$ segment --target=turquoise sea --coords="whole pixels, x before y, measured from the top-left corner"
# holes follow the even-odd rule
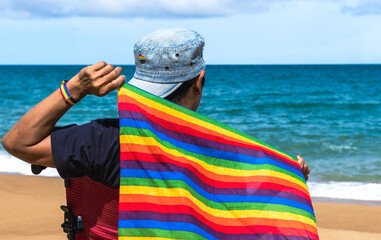
[[[205,86],[199,112],[255,137],[256,138],[291,154],[303,156],[312,169],[308,183],[312,196],[372,200],[381,200],[381,65],[208,65]],[[6,66],[0,67],[1,104],[0,109],[0,134],[1,138],[25,112],[58,88],[63,79],[69,79],[85,66]],[[60,125],[85,123],[93,119],[117,117],[117,104],[116,91],[100,99],[91,95],[74,107],[59,121]],[[1,173],[31,174],[27,165],[9,155],[0,146]],[[132,78],[134,66],[122,66],[124,75]],[[55,170],[47,170],[44,175],[58,176]]]

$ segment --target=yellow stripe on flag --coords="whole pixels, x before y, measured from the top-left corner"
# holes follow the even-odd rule
[[[292,182],[300,186],[304,189],[308,190],[306,184],[300,180],[293,177],[289,175],[279,172],[271,170],[266,169],[256,170],[243,170],[217,166],[209,164],[196,158],[182,153],[177,150],[168,148],[159,143],[157,140],[152,137],[144,137],[133,135],[121,135],[120,140],[120,144],[138,144],[144,146],[155,146],[160,148],[164,152],[172,155],[176,157],[182,157],[187,159],[198,164],[208,171],[212,172],[219,175],[227,175],[241,177],[266,176],[278,178]]]
[[[273,219],[277,219],[294,221],[298,221],[316,227],[315,222],[311,219],[307,217],[300,215],[287,212],[268,211],[258,210],[228,210],[226,211],[218,209],[212,208],[206,205],[198,199],[193,196],[190,192],[182,188],[164,188],[141,186],[120,186],[120,194],[138,194],[154,196],[159,197],[180,197],[187,198],[197,205],[200,209],[209,214],[216,217],[227,218],[247,218],[251,217]],[[142,197],[142,202],[144,202],[144,197]]]

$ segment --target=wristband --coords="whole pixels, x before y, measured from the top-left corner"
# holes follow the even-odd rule
[[[71,95],[69,91],[68,90],[66,85],[68,81],[67,80],[63,80],[65,81],[62,81],[62,83],[60,87],[60,91],[63,97],[64,101],[71,105],[72,106],[73,106],[77,103],[78,103]]]

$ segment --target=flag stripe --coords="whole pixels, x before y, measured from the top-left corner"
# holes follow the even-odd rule
[[[262,152],[263,151],[279,156],[284,160],[288,160],[292,163],[295,157],[274,148],[248,135],[241,133],[234,129],[199,114],[197,115],[199,118],[193,117],[189,110],[177,105],[161,101],[161,103],[152,101],[150,99],[124,88],[119,91],[119,111],[122,118],[126,118],[123,111],[134,111],[138,107],[145,109],[149,105],[149,111],[146,111],[148,117],[151,114],[155,116],[160,116],[160,118],[172,123],[180,124],[183,127],[187,127],[203,133],[210,134],[224,138],[230,139],[241,144],[250,145],[254,147],[260,147]],[[125,103],[132,103],[135,107],[129,106]],[[172,106],[170,107],[163,105],[164,103]],[[129,94],[131,96],[123,95],[125,94]],[[177,131],[181,131],[181,129],[176,129]],[[155,99],[159,101],[163,99]]]
[[[139,145],[131,145],[136,150],[140,150],[140,152],[125,152],[121,154],[122,156],[121,166],[124,168],[128,168],[130,159],[143,159],[145,160],[140,162],[150,162],[155,163],[160,162],[161,165],[166,166],[163,164],[171,164],[180,167],[185,168],[190,171],[204,183],[217,188],[247,189],[268,189],[289,192],[302,197],[310,201],[308,193],[298,185],[286,180],[277,177],[269,176],[263,176],[243,177],[231,176],[216,174],[206,170],[201,166],[190,161],[184,158],[178,158],[167,156],[163,154],[157,154],[157,151],[152,150],[152,154],[149,154],[143,146]]]
[[[297,214],[291,212],[281,211],[281,207],[274,204],[268,208],[268,211],[265,206],[263,210],[252,209],[244,210],[240,209],[238,210],[225,208],[224,210],[220,209],[214,208],[205,204],[195,197],[190,194],[187,190],[180,188],[176,188],[172,189],[140,186],[121,186],[120,190],[120,194],[143,194],[147,196],[166,197],[170,197],[177,198],[179,202],[185,200],[185,199],[190,200],[202,210],[218,217],[233,218],[235,217],[240,218],[245,218],[251,216],[255,216],[267,218],[272,218],[277,215],[279,219],[290,220],[296,220],[304,222],[314,226],[314,218],[312,219],[303,215]],[[214,207],[217,206],[210,204]]]
[[[280,158],[273,155],[267,154],[262,151],[254,151],[261,149],[254,145],[250,145],[243,142],[238,144],[236,140],[228,136],[220,137],[220,133],[216,132],[210,132],[206,133],[202,131],[198,131],[193,128],[186,126],[182,126],[174,122],[170,122],[153,114],[144,111],[140,108],[137,108],[134,104],[129,106],[135,110],[130,109],[130,111],[120,111],[120,116],[124,118],[120,118],[120,126],[124,127],[126,122],[131,119],[137,120],[144,121],[148,123],[154,128],[158,131],[164,133],[172,138],[177,139],[177,140],[190,143],[195,142],[201,137],[203,138],[203,145],[206,144],[213,146],[222,146],[223,149],[231,149],[232,152],[238,149],[246,154],[260,154],[260,156],[272,157],[272,159],[278,161],[295,169],[299,170],[300,168],[298,164],[296,164],[294,160],[286,161]],[[170,130],[164,127],[170,125],[177,127],[176,131]]]
[[[125,239],[130,239],[130,237],[134,237],[137,236],[141,237],[145,237],[149,239],[156,237],[168,239],[172,239],[176,240],[181,239],[208,240],[208,238],[202,237],[204,236],[198,234],[191,231],[178,230],[178,231],[175,230],[169,231],[166,229],[148,228],[150,227],[144,228],[140,228],[136,227],[137,223],[130,223],[131,227],[132,228],[123,228],[119,227],[119,240],[124,238]],[[216,238],[211,238],[214,239]]]
[[[171,155],[174,157],[181,157],[186,158],[191,161],[197,163],[207,170],[216,174],[223,172],[225,174],[223,175],[247,177],[258,175],[262,175],[277,176],[284,179],[294,183],[307,190],[306,185],[302,181],[291,176],[283,173],[272,170],[263,169],[255,170],[246,170],[236,169],[218,165],[219,161],[215,158],[216,164],[212,165],[204,161],[199,159],[197,154],[188,154],[189,152],[183,149],[173,148],[166,147],[168,144],[164,142],[158,142],[156,138],[150,137],[144,137],[132,135],[121,135],[120,139],[121,149],[122,150],[124,144],[127,144],[127,146],[134,144],[141,144],[142,147],[149,147],[152,151],[155,148],[150,148],[156,146],[160,149],[162,154],[166,154]],[[133,151],[133,149],[130,150]]]
[[[313,211],[310,207],[295,201],[285,198],[281,198],[273,196],[235,195],[227,195],[211,194],[203,190],[199,186],[195,187],[196,184],[188,180],[174,180],[166,179],[166,172],[155,173],[152,171],[146,171],[146,174],[150,174],[151,178],[146,178],[130,176],[123,181],[124,186],[154,186],[160,188],[181,188],[189,192],[193,196],[206,205],[223,210],[227,208],[230,209],[240,209],[244,210],[257,209],[261,209],[265,208],[266,204],[274,204],[279,205],[279,212],[280,211],[286,211],[296,213],[312,218],[313,218]],[[161,173],[164,179],[156,179]],[[142,174],[143,171],[139,172],[135,170],[136,174]],[[272,206],[275,211],[278,207]],[[173,172],[170,176],[174,176]]]
[[[288,226],[282,227],[277,227],[269,226],[259,222],[255,225],[241,226],[229,226],[229,229],[225,226],[212,223],[210,223],[207,225],[203,224],[203,222],[193,215],[184,214],[161,213],[154,211],[131,211],[121,212],[121,219],[126,220],[153,220],[165,222],[185,222],[192,223],[196,225],[205,231],[211,234],[219,239],[228,238],[230,234],[249,234],[268,233],[275,234],[288,233],[288,235],[300,236],[304,236],[304,229],[292,228]],[[315,235],[312,232],[311,235]]]
[[[168,222],[152,220],[119,220],[119,226],[126,230],[130,228],[136,229],[140,229],[141,232],[148,235],[147,232],[153,232],[155,236],[159,235],[157,231],[167,230],[165,236],[171,237],[173,231],[177,234],[176,238],[179,237],[178,239],[196,239],[200,237],[211,240],[225,240],[255,239],[256,235],[260,236],[264,239],[268,239],[267,235],[272,236],[280,234],[278,233],[264,233],[242,234],[233,234],[225,235],[221,233],[217,233],[216,236],[208,232],[196,225],[185,222]],[[302,240],[311,239],[306,237],[288,235],[288,239],[297,240]],[[183,235],[191,232],[200,236],[191,235],[193,237],[186,237]],[[184,229],[188,229],[187,233],[183,233],[181,237],[177,235]]]
[[[165,131],[165,134],[155,130],[152,125],[142,121],[127,119],[125,119],[120,122],[121,126],[121,135],[140,135],[141,131],[145,130],[146,137],[147,136],[157,137],[161,141],[165,141],[178,148],[184,148],[191,152],[198,154],[208,153],[203,155],[204,156],[214,158],[218,158],[233,161],[241,160],[238,164],[234,165],[246,169],[248,167],[253,166],[253,163],[258,164],[267,164],[276,166],[291,172],[290,175],[295,175],[296,178],[302,178],[300,170],[275,160],[266,156],[250,155],[250,152],[254,153],[254,151],[245,151],[244,149],[240,149],[236,147],[229,149],[229,145],[225,145],[212,142],[211,146],[200,146],[184,142],[190,137],[189,135],[171,136],[172,131]],[[223,163],[219,165],[227,165]]]
[[[123,182],[123,185],[128,184],[128,179],[124,174],[125,169],[138,169],[134,171],[141,172],[140,167],[146,170],[157,171],[161,171],[165,172],[169,170],[171,174],[167,177],[170,179],[175,179],[175,174],[177,175],[182,174],[196,185],[195,188],[201,187],[205,191],[211,194],[230,195],[239,195],[246,196],[244,195],[255,196],[271,196],[291,199],[295,201],[299,202],[308,206],[312,209],[310,202],[306,199],[298,195],[285,191],[284,192],[285,188],[278,190],[271,189],[265,188],[256,188],[252,189],[246,188],[221,188],[216,185],[212,186],[203,182],[192,172],[185,168],[174,165],[169,163],[161,164],[143,161],[135,161],[133,160],[129,161],[122,161],[123,167],[121,171],[121,182]],[[146,173],[142,173],[139,177],[146,175]],[[176,180],[182,180],[179,176]]]
[[[316,228],[310,225],[298,221],[274,219],[260,218],[253,217],[247,218],[221,218],[202,212],[197,211],[191,206],[178,204],[174,198],[166,198],[166,204],[164,204],[156,198],[149,196],[135,194],[137,195],[122,195],[121,199],[126,198],[128,202],[134,202],[134,204],[126,203],[121,206],[119,218],[122,219],[128,219],[125,214],[127,211],[145,212],[143,211],[152,212],[189,215],[198,219],[209,226],[215,226],[228,227],[232,226],[237,227],[241,227],[257,225],[261,225],[276,226],[285,228],[289,227],[290,228],[305,229],[316,235],[317,233]],[[140,203],[142,197],[148,197],[148,202]],[[169,204],[172,207],[168,207]]]

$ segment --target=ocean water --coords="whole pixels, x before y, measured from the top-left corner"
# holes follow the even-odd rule
[[[308,184],[312,196],[381,201],[381,65],[225,65],[207,66],[206,80],[199,112],[255,137],[260,140],[291,154],[303,156],[312,170]],[[0,137],[2,138],[18,119],[36,104],[57,89],[63,79],[69,79],[85,66],[0,66]],[[117,102],[116,91],[102,98],[89,96],[74,107],[58,122],[60,126],[74,123],[81,124],[93,119],[117,117]],[[0,172],[31,175],[30,166],[11,156],[0,146]],[[131,77],[134,71],[134,66],[123,66],[123,74]],[[54,168],[42,172],[46,176],[59,176]]]

